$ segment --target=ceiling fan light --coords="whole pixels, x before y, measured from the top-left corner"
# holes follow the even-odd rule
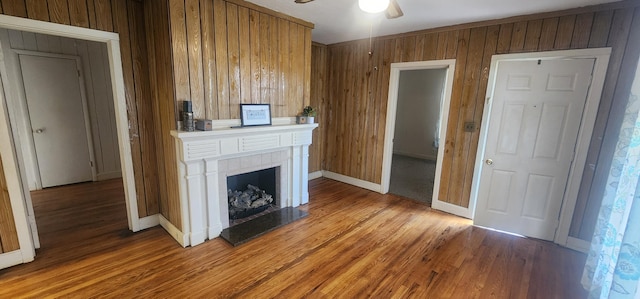
[[[384,11],[389,5],[389,0],[360,0],[358,1],[360,9],[366,12],[371,13],[378,13]]]

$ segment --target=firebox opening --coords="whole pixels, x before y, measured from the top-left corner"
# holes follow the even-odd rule
[[[278,184],[277,180],[279,167],[270,168],[236,175],[227,177],[227,181],[229,212],[229,224],[232,226],[245,222],[261,215],[279,209],[279,194],[277,194]]]

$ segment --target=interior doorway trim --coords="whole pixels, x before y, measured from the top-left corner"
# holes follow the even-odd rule
[[[595,59],[590,88],[588,92],[574,153],[574,159],[571,165],[559,217],[559,224],[554,238],[554,242],[563,246],[571,246],[568,235],[584,168],[599,104],[603,88],[610,56],[611,48],[596,48],[592,49],[584,49],[512,54],[494,55],[492,58],[486,96],[486,101],[483,113],[478,147],[475,164],[469,206],[472,211],[472,215],[475,215],[480,179],[481,170],[484,165],[483,161],[487,138],[489,121],[492,103],[491,99],[494,93],[495,82],[500,62],[505,61],[545,60],[558,59]],[[581,248],[572,248],[578,250]]]
[[[124,189],[129,228],[133,231],[138,231],[147,227],[142,227],[138,212],[132,156],[129,136],[123,73],[119,40],[119,35],[115,33],[34,20],[3,15],[0,15],[0,27],[7,29],[37,33],[101,42],[105,43],[107,47],[110,69],[110,77],[112,81],[113,97],[116,114],[116,123]],[[27,214],[25,207],[25,202],[28,191],[20,180],[24,180],[19,170],[21,165],[15,150],[19,145],[19,138],[13,138],[9,120],[12,116],[12,110],[7,105],[4,87],[0,86],[3,99],[0,103],[0,139],[0,148],[3,160],[7,161],[4,166],[10,196],[16,222],[20,243],[21,250],[33,250],[34,246],[30,236],[27,219],[22,216]]]
[[[397,105],[400,76],[401,71],[413,70],[436,69],[446,69],[443,93],[442,98],[442,104],[440,109],[439,140],[443,141],[446,140],[446,129],[448,121],[449,108],[455,70],[455,59],[450,59],[446,60],[422,61],[417,62],[395,63],[391,63],[391,69],[387,109],[383,157],[383,165],[381,183],[381,193],[386,194],[389,190],[393,150],[393,143],[395,131]],[[436,202],[439,190],[440,178],[442,167],[442,158],[444,154],[444,146],[439,146],[437,154],[432,204]]]

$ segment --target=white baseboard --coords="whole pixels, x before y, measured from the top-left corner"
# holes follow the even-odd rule
[[[316,171],[308,174],[308,180],[311,180],[319,178],[324,176],[323,173],[323,171]]]
[[[142,230],[146,229],[160,225],[160,221],[159,216],[161,214],[157,214],[153,215],[142,218],[139,219],[139,226],[140,230]]]
[[[432,203],[432,207],[433,209],[456,215],[462,217],[470,219],[474,219],[470,209],[444,202],[437,200],[433,200]]]
[[[569,236],[565,245],[565,247],[578,251],[585,253],[588,253],[591,245],[590,242]]]
[[[109,172],[101,173],[97,174],[97,181],[102,181],[111,179],[120,178],[122,177],[122,173],[119,171],[115,171],[113,172]]]
[[[158,215],[160,225],[183,247],[186,247],[190,245],[188,236],[186,235],[178,229],[171,223],[162,215]]]
[[[366,189],[380,193],[382,193],[382,187],[381,185],[351,177],[340,174],[335,173],[328,171],[323,171],[324,177],[339,181],[345,183]]]
[[[0,269],[8,268],[9,267],[20,264],[24,263],[22,254],[20,250],[16,250],[9,252],[0,254]]]

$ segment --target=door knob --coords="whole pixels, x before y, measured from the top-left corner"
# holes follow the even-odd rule
[[[40,129],[36,129],[34,132],[39,134],[44,132],[44,129],[42,128]]]
[[[486,159],[485,162],[487,165],[492,165],[493,164],[493,160],[491,159]]]

